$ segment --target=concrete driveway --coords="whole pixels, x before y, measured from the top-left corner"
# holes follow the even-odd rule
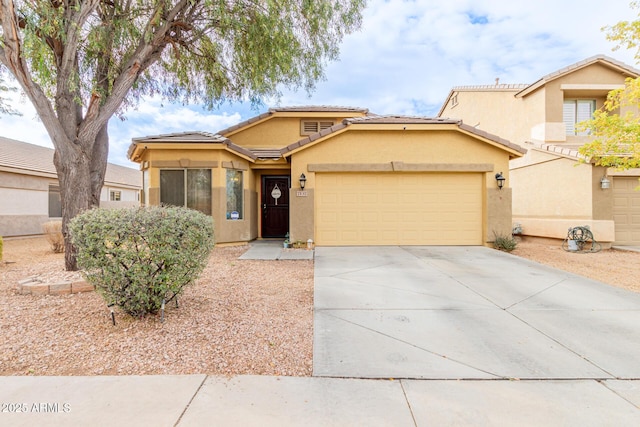
[[[640,379],[640,294],[629,292],[484,247],[318,247],[315,256],[315,303],[313,376],[367,378],[452,379]]]

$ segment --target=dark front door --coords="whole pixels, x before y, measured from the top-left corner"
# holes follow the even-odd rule
[[[262,238],[286,237],[285,236],[289,230],[289,186],[290,178],[287,176],[262,176]]]

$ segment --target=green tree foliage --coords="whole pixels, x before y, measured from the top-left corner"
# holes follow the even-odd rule
[[[580,129],[587,129],[594,138],[591,142],[585,144],[579,148],[579,152],[587,158],[602,166],[626,169],[640,167],[640,116],[637,111],[640,104],[640,79],[627,79],[624,88],[610,92],[603,107],[595,112],[592,119],[579,124]]]
[[[185,286],[192,284],[206,266],[214,242],[212,218],[197,211],[179,207],[149,207],[136,209],[94,209],[85,211],[74,218],[69,227],[74,245],[77,249],[77,260],[86,278],[104,298],[107,303],[116,305],[132,316],[141,316],[159,311],[164,299],[167,303],[179,295]]]
[[[68,221],[83,210],[98,205],[106,168],[108,148],[108,121],[113,115],[122,113],[146,95],[157,95],[171,101],[200,102],[212,108],[227,100],[249,100],[256,102],[266,96],[277,96],[282,85],[311,90],[317,80],[322,78],[324,64],[338,57],[338,45],[345,35],[359,28],[365,0],[47,0],[43,1],[3,0],[0,4],[0,62],[11,73],[34,106],[52,140],[55,150],[54,160],[61,186],[63,233],[67,236]],[[67,238],[65,257],[67,269],[76,269],[74,253]]]
[[[610,92],[602,108],[595,112],[593,119],[580,123],[580,128],[588,131],[594,137],[593,141],[582,146],[578,151],[583,155],[598,165],[623,169],[640,167],[640,78],[628,78],[625,83],[625,87]],[[631,21],[623,21],[611,26],[604,27],[607,39],[616,43],[616,48],[636,49],[635,59],[640,62],[640,12],[639,19]],[[640,2],[635,1],[631,3],[631,8],[640,11]]]

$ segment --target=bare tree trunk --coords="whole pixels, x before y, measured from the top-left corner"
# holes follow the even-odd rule
[[[101,193],[106,173],[109,146],[108,121],[100,130],[97,135],[93,148],[91,159],[90,176],[91,196],[90,207],[99,207]]]
[[[65,251],[65,267],[67,271],[75,271],[78,269],[75,250],[71,242],[68,229],[69,221],[77,215],[85,210],[90,208],[91,195],[90,176],[90,162],[86,155],[80,149],[66,150],[65,155],[61,155],[57,149],[54,155],[54,159],[60,184],[62,209],[62,232],[64,237]]]

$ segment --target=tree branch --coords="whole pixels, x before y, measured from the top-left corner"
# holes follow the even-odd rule
[[[2,0],[0,8],[0,23],[3,32],[2,36],[4,47],[0,48],[2,53],[0,58],[2,62],[12,73],[34,106],[45,127],[55,144],[57,144],[53,135],[62,134],[63,130],[48,99],[41,87],[33,81],[21,50],[21,43],[19,33],[19,24],[13,0]]]

